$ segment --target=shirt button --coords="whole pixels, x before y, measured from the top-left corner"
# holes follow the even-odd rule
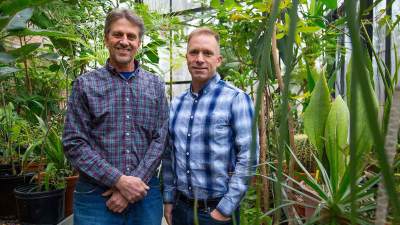
[[[192,114],[190,117],[190,119],[193,119],[194,118]]]
[[[190,186],[187,188],[190,190],[193,188]]]
[[[185,172],[188,174],[191,172],[188,170]]]
[[[128,131],[126,134],[125,132],[126,136],[127,136],[131,135],[130,134]]]
[[[130,171],[130,168],[128,167],[125,169],[128,171]]]
[[[128,98],[126,98],[126,102],[129,102],[130,99]]]
[[[129,154],[131,152],[128,150],[126,150],[126,153]]]
[[[128,115],[126,115],[126,118],[129,119],[131,117]]]
[[[188,137],[192,136],[190,135],[192,134],[188,133]]]
[[[186,152],[186,154],[188,157],[190,153],[188,152]]]
[[[193,101],[196,103],[199,101],[197,100]]]

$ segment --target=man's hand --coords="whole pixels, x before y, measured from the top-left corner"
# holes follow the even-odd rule
[[[232,218],[229,217],[226,217],[220,213],[217,209],[215,209],[211,212],[210,216],[214,219],[218,221],[228,221]]]
[[[173,204],[164,204],[164,216],[168,225],[172,225],[172,216]]]
[[[141,199],[147,195],[147,190],[149,190],[149,188],[140,178],[132,176],[128,176],[122,175],[117,182],[115,186],[126,199],[131,203],[133,203]]]
[[[108,190],[102,194],[102,196],[107,197],[111,195],[111,197],[107,200],[106,205],[110,211],[117,213],[121,213],[127,208],[128,204],[129,203],[127,199],[125,199],[119,191],[115,189],[110,189]]]

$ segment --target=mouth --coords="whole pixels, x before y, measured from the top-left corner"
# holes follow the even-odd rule
[[[207,70],[207,68],[199,67],[192,67],[193,70],[199,70],[199,71],[203,70]]]
[[[116,50],[121,53],[129,53],[133,50],[131,48],[117,47],[119,46],[115,47]]]

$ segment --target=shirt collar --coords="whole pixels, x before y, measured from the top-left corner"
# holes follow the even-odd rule
[[[111,65],[109,61],[111,60],[109,59],[107,59],[105,67],[111,74],[115,75],[120,76],[119,72],[117,72],[117,70]],[[134,63],[135,67],[134,74],[137,75],[140,69],[140,65],[138,60],[134,59]]]
[[[211,79],[207,81],[207,82],[198,93],[196,93],[192,92],[192,85],[191,83],[189,91],[192,96],[196,98],[201,96],[202,95],[207,93],[213,89],[221,79],[220,75],[217,72]]]

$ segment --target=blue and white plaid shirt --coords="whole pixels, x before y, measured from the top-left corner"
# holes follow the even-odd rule
[[[237,208],[247,189],[250,168],[257,162],[250,163],[250,150],[252,139],[251,133],[254,110],[251,98],[241,90],[223,81],[218,74],[213,77],[197,95],[189,90],[173,100],[170,109],[169,131],[170,135],[169,146],[165,153],[163,161],[164,203],[173,203],[177,189],[190,198],[204,199],[213,198],[222,198],[217,207],[220,212],[227,216],[231,215]]]

